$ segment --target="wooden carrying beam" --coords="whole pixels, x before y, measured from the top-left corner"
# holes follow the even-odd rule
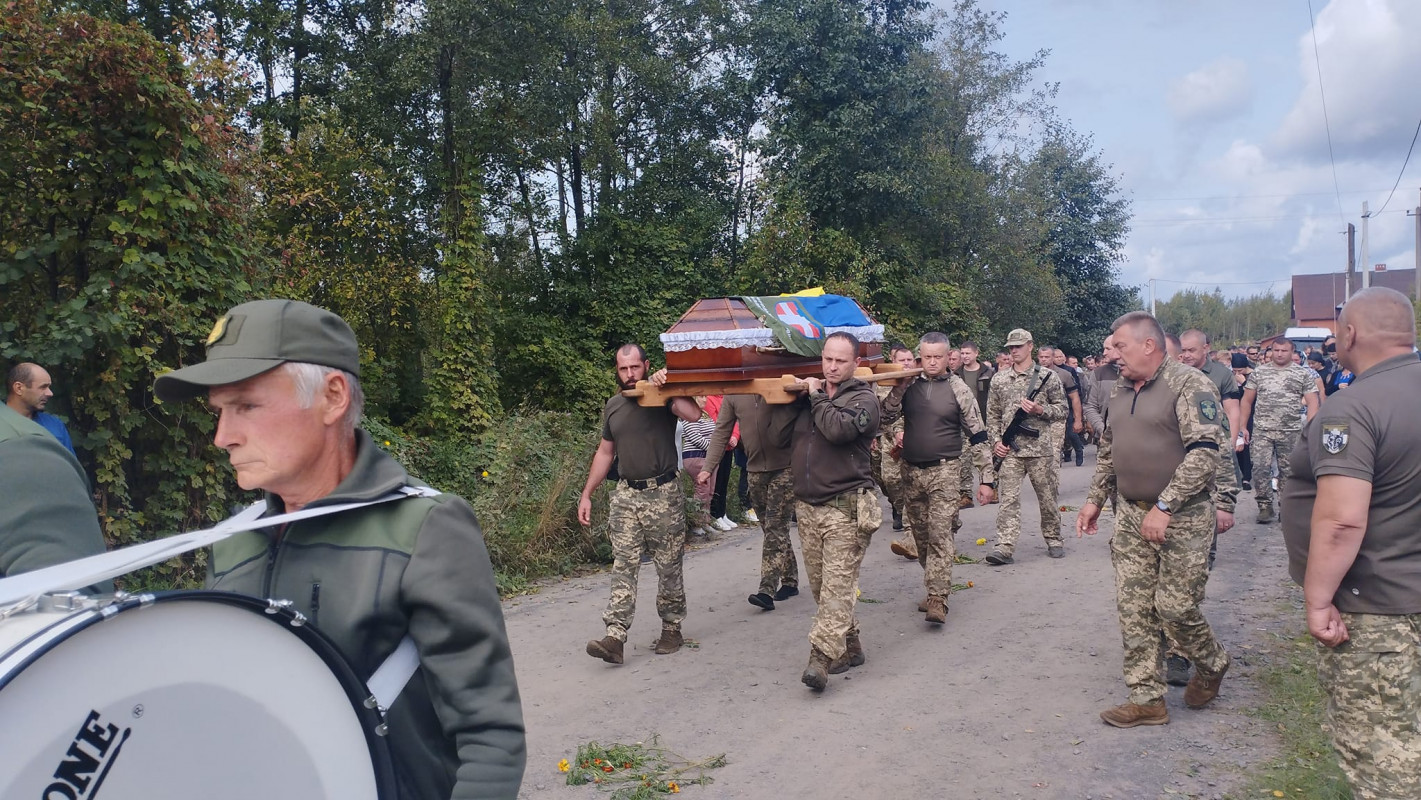
[[[639,406],[662,406],[674,397],[691,397],[716,395],[759,394],[770,404],[789,404],[807,389],[801,378],[791,375],[784,375],[778,378],[762,378],[749,380],[666,383],[658,387],[645,380],[639,381],[635,388],[621,391],[622,396],[636,398]],[[896,385],[901,379],[918,375],[923,371],[917,368],[903,370],[889,363],[873,369],[862,367],[856,369],[855,376],[867,382]]]

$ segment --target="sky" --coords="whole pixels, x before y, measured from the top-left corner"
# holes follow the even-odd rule
[[[1133,217],[1121,272],[1122,282],[1147,290],[1153,278],[1159,300],[1187,287],[1211,292],[1216,285],[1229,296],[1287,292],[1291,275],[1346,270],[1346,222],[1357,225],[1357,260],[1362,265],[1362,203],[1369,202],[1368,261],[1401,269],[1415,266],[1415,220],[1406,213],[1421,204],[1421,141],[1385,210],[1421,116],[1421,0],[1311,0],[1316,28],[1309,22],[1308,0],[981,0],[982,8],[1007,12],[1000,50],[1018,61],[1049,49],[1040,79],[1059,84],[1056,109],[1079,132],[1090,134],[1131,205]],[[1318,69],[1331,133],[1331,158]]]

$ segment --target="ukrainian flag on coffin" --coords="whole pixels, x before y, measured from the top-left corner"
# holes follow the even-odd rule
[[[881,329],[873,323],[854,300],[845,296],[823,294],[819,296],[782,296],[760,297],[743,296],[739,298],[753,312],[763,325],[772,330],[776,338],[789,352],[806,357],[820,356],[824,339],[831,333],[842,329],[858,335],[860,329],[869,334],[858,338],[874,340],[871,335],[876,331],[881,338]]]

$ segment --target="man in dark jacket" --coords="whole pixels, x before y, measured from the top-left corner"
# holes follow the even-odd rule
[[[824,379],[806,378],[807,398],[798,401],[791,458],[799,531],[810,585],[818,607],[810,634],[811,656],[801,681],[817,691],[826,688],[829,676],[865,662],[854,611],[859,570],[871,535],[882,520],[870,465],[870,446],[879,428],[879,403],[871,386],[853,376],[858,360],[858,340],[846,333],[833,333],[825,341],[822,352]]]
[[[287,600],[336,644],[358,675],[366,681],[407,636],[418,653],[419,667],[388,710],[389,742],[402,800],[516,797],[524,771],[526,747],[519,695],[501,608],[481,530],[470,506],[458,496],[428,492],[233,536],[214,545],[208,573],[208,588]],[[160,401],[172,402],[205,396],[219,418],[214,443],[227,451],[242,489],[266,491],[267,515],[385,498],[417,483],[358,426],[364,398],[358,381],[359,353],[353,332],[340,317],[308,304],[289,300],[263,300],[237,306],[219,320],[208,339],[206,361],[158,377],[154,389]],[[283,665],[272,664],[273,675],[279,677]]]

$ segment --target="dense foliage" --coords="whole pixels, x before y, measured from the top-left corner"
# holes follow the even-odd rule
[[[1226,298],[1218,288],[1211,292],[1187,290],[1176,293],[1168,300],[1156,304],[1156,313],[1166,330],[1177,333],[1192,328],[1204,331],[1220,346],[1255,343],[1263,338],[1280,334],[1288,327],[1292,315],[1291,293],[1285,293],[1281,298],[1266,293],[1246,297]]]
[[[218,517],[233,498],[202,411],[156,407],[148,390],[155,372],[197,359],[208,326],[224,308],[255,295],[301,297],[341,313],[360,335],[369,413],[395,437],[417,437],[437,460],[408,460],[460,487],[497,455],[479,443],[532,432],[501,420],[565,411],[585,426],[613,386],[608,353],[624,340],[656,345],[656,337],[698,297],[824,287],[856,297],[903,339],[933,328],[993,345],[1014,326],[1075,351],[1093,349],[1111,319],[1136,301],[1116,280],[1129,210],[1091,142],[1058,119],[1039,80],[1045,54],[1019,64],[995,52],[1002,19],[965,0],[941,14],[922,0],[491,0],[178,0],[163,4],[117,0],[18,0],[7,7],[0,44],[0,181],[0,282],[7,300],[0,350],[6,360],[35,359],[52,370],[84,460],[95,473],[110,537],[121,541]],[[567,499],[547,486],[522,491]]]

